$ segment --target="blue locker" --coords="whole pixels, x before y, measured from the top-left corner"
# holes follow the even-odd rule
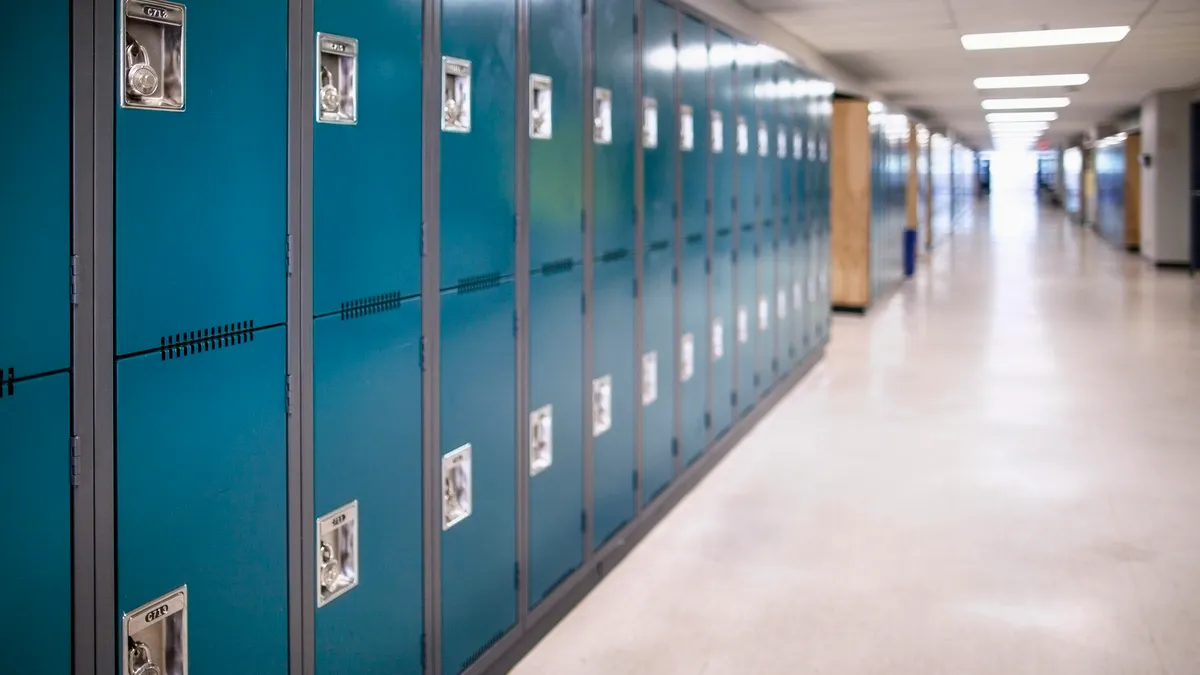
[[[795,244],[793,253],[795,264],[792,290],[796,336],[800,347],[799,358],[804,358],[813,345],[811,328],[813,307],[808,297],[813,266],[811,256],[813,250],[812,231],[812,211],[815,200],[811,185],[814,172],[810,170],[809,153],[811,128],[810,123],[812,103],[806,92],[797,99],[795,111],[794,132],[799,145],[793,148],[794,167],[797,175],[795,179],[796,199],[796,219],[793,226]],[[806,72],[800,71],[796,76],[802,84],[802,91],[806,91],[812,80]]]
[[[26,673],[32,664],[38,673],[68,673],[71,665],[71,490],[69,481],[70,395],[70,374],[62,372],[19,382],[9,389],[7,381],[0,383],[0,433],[5,451],[5,470],[0,481],[0,509],[22,516],[12,518],[6,536],[13,548],[0,564],[0,572],[8,582],[0,621],[11,640],[0,652],[0,673]],[[45,627],[38,630],[23,630],[32,626]]]
[[[516,0],[480,3],[475,0],[442,0],[442,56],[466,60],[470,63],[471,129],[468,133],[445,132],[441,134],[440,166],[441,186],[441,288],[445,290],[492,275],[509,276],[515,272],[515,102]]]
[[[752,57],[749,63],[738,63],[736,70],[736,113],[734,149],[738,156],[736,205],[738,222],[735,262],[737,278],[737,304],[733,334],[736,338],[737,374],[736,400],[739,417],[747,414],[757,402],[760,379],[756,354],[762,340],[758,337],[759,255],[758,225],[759,173],[756,131],[758,120],[756,105],[754,65]],[[737,56],[753,52],[753,47],[740,43],[737,47]]]
[[[421,34],[422,8],[420,0],[372,0],[350,4],[329,0],[318,0],[314,9],[316,30],[359,40],[357,115],[356,125],[315,123],[313,142],[314,225],[312,238],[315,316],[339,312],[346,304],[396,293],[405,298],[419,294],[421,286],[420,240],[422,148],[421,125]]]
[[[71,147],[70,112],[70,5],[62,0],[39,3],[5,3],[0,12],[3,25],[21,28],[9,31],[8,41],[14,54],[36,55],[37,68],[12,67],[6,80],[11,91],[37,91],[37,115],[31,115],[22,106],[6,105],[0,113],[0,144],[5,150],[0,156],[0,198],[5,210],[4,223],[0,230],[0,306],[4,309],[0,326],[0,379],[9,377],[8,368],[22,378],[70,367],[70,319],[69,296]]]
[[[818,319],[816,329],[816,339],[820,341],[828,338],[831,312],[830,293],[830,193],[830,166],[829,161],[830,143],[830,120],[831,100],[827,95],[819,98],[823,112],[818,121],[817,167],[818,199],[817,209],[818,216],[818,260],[817,287]]]
[[[420,97],[412,94],[421,88],[421,4],[410,2],[317,3],[314,22],[320,32],[353,38],[359,41],[356,125],[314,124],[313,271],[314,473],[315,511],[318,518],[357,500],[360,586],[318,608],[314,619],[317,674],[421,673],[421,636],[423,629],[421,372],[420,367],[421,309],[421,118]],[[305,555],[315,555],[316,537]]]
[[[782,65],[777,67],[777,99],[775,104],[777,115],[775,130],[776,154],[779,177],[779,224],[777,228],[777,283],[775,291],[775,307],[779,340],[777,354],[779,362],[779,379],[790,372],[795,363],[798,351],[793,329],[792,285],[794,277],[794,262],[793,231],[795,220],[795,206],[794,183],[796,176],[792,158],[793,116],[792,82],[795,78],[790,68]]]
[[[242,667],[259,673],[285,673],[288,667],[287,570],[286,305],[288,49],[287,5],[263,0],[214,0],[186,6],[186,108],[179,112],[119,107],[115,112],[115,171],[116,503],[117,609],[125,614],[186,584],[188,593],[187,627],[191,673],[226,671],[229,654],[237,654]],[[114,659],[123,658],[124,646],[112,645]]]
[[[676,11],[657,0],[643,2],[643,97],[645,104],[643,141],[645,206],[643,230],[645,256],[643,266],[643,329],[642,370],[650,372],[643,372],[643,433],[642,500],[648,504],[674,477],[674,457],[678,449],[674,435],[676,354],[674,288],[675,274],[675,218],[677,213],[675,163],[678,140],[675,95]],[[647,388],[656,390],[653,396],[646,394]]]
[[[254,318],[257,328],[281,324],[286,320],[286,271],[288,51],[286,5],[268,0],[212,0],[187,4],[186,110],[180,113],[118,107],[115,123],[116,351],[121,356],[161,347],[162,337]]]
[[[552,115],[549,138],[535,137],[529,141],[530,256],[531,270],[529,305],[529,409],[525,413],[533,444],[535,419],[549,412],[549,453],[536,456],[531,446],[529,486],[529,605],[534,607],[582,563],[584,542],[582,523],[584,478],[583,449],[583,254],[582,209],[583,165],[580,151],[585,130],[582,93],[583,68],[582,23],[578,3],[573,0],[551,0],[530,5],[529,28],[530,72],[551,78]]]
[[[590,387],[594,406],[597,387],[608,384],[608,428],[598,424],[593,413],[593,533],[593,548],[598,549],[634,517],[636,509],[635,486],[638,481],[635,451],[635,416],[636,412],[635,381],[641,363],[635,348],[635,305],[633,296],[634,258],[628,257],[599,263],[595,267],[593,286],[594,310],[593,374],[594,380]]]
[[[779,203],[775,129],[776,115],[773,101],[764,97],[758,104],[758,123],[755,140],[758,162],[759,219],[758,292],[755,316],[758,341],[756,353],[759,378],[759,396],[765,396],[773,385],[778,371],[776,318],[774,308],[775,291],[777,280],[776,259],[778,251],[777,241],[778,209]],[[757,87],[756,91],[775,91],[774,65],[762,65],[755,69]]]
[[[514,403],[516,373],[514,324],[515,300],[513,284],[495,282],[442,294],[441,381],[440,391],[442,455],[447,455],[470,444],[470,514],[448,528],[443,520],[442,545],[442,604],[443,672],[459,673],[516,623],[517,597],[514,572],[516,564],[516,411]]]
[[[286,674],[288,665],[287,581],[286,418],[283,390],[287,351],[285,326],[254,332],[245,330],[119,360],[116,365],[117,456],[117,594],[119,611],[129,611],[186,584],[189,600],[187,622],[191,672],[224,672],[231,653],[258,673]]]
[[[674,287],[672,280],[674,261],[668,248],[648,252],[643,270],[643,339],[641,363],[643,416],[642,499],[644,504],[650,502],[668,485],[675,475],[674,457],[677,450],[677,442],[674,438],[674,406],[677,354],[673,320]]]
[[[687,15],[681,15],[679,72],[681,104],[691,108],[692,146],[689,150],[680,143],[680,158],[682,185],[682,265],[679,288],[681,298],[680,375],[681,402],[680,445],[684,464],[689,464],[699,457],[707,447],[711,418],[708,401],[708,371],[711,333],[708,312],[708,273],[711,263],[707,258],[709,127],[707,60],[690,56],[705,53],[707,48],[707,29],[703,23]],[[690,134],[684,129],[681,140]]]
[[[314,321],[314,452],[315,508],[318,518],[357,499],[359,512],[358,536],[362,543],[359,554],[360,586],[316,610],[316,671],[323,674],[420,673],[423,618],[421,400],[420,346],[421,304],[416,301],[320,318]]]
[[[710,352],[712,388],[712,432],[714,437],[721,437],[730,427],[733,419],[734,369],[736,337],[733,251],[734,230],[737,224],[733,201],[735,192],[733,168],[736,155],[733,74],[733,42],[729,35],[713,30],[710,56],[713,99],[713,114],[720,116],[721,143],[712,149],[713,194],[712,198],[713,242]]]
[[[529,606],[534,606],[582,563],[583,539],[581,516],[583,509],[583,330],[581,306],[583,287],[582,267],[575,266],[557,274],[539,274],[531,277],[529,330],[531,363],[530,384],[530,415],[549,407],[551,452],[548,464],[536,462],[532,449],[529,485]],[[534,419],[528,416],[532,440]]]
[[[611,93],[611,142],[594,144],[593,248],[596,262],[593,283],[593,383],[587,383],[587,391],[595,397],[597,387],[609,392],[606,429],[593,423],[593,548],[597,550],[633,518],[636,511],[635,487],[637,482],[635,419],[636,411],[635,382],[640,362],[636,349],[634,282],[635,268],[635,155],[638,130],[636,124],[635,74],[636,41],[634,31],[634,0],[615,0],[593,4],[594,52],[605,56],[594,60],[594,86]]]

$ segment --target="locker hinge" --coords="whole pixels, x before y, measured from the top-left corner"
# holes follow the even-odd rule
[[[427,664],[427,655],[426,634],[421,632],[420,639],[419,650],[421,667],[423,672],[425,671]]]
[[[732,261],[736,266],[738,259],[738,252],[735,248],[732,252]]]
[[[72,307],[78,307],[78,273],[79,259],[78,255],[72,255],[70,261],[70,301]]]
[[[79,487],[81,474],[80,463],[80,440],[78,436],[71,436],[70,441],[70,472],[71,486],[75,488]]]
[[[711,275],[712,268],[711,263],[711,258],[706,257],[705,262],[705,275]]]
[[[732,206],[732,210],[736,212],[738,208],[738,200],[736,196],[731,197]]]
[[[679,216],[679,206],[678,202],[672,202],[672,220],[678,220]]]
[[[705,210],[706,216],[712,216],[712,202],[711,198],[706,197],[705,204]]]
[[[427,256],[427,225],[426,221],[422,220],[419,234],[420,238],[420,249],[422,258]]]
[[[586,509],[581,511],[581,532],[586,532],[587,528],[588,516]]]
[[[636,277],[632,280],[633,282],[632,286],[633,290],[633,298],[637,298],[639,294],[639,289],[638,280]]]
[[[290,373],[285,376],[285,408],[287,416],[291,416],[293,411],[292,404],[292,377]]]
[[[672,284],[678,287],[679,281],[679,271],[677,267],[673,267],[672,270]]]
[[[293,248],[292,244],[293,240],[293,236],[289,233],[285,238],[285,246],[286,268],[287,275],[290,276],[293,274]]]
[[[632,485],[634,490],[637,491],[639,487],[639,472],[635,469],[632,474]]]
[[[581,14],[586,16],[587,12],[587,0],[581,0]]]
[[[672,457],[677,457],[679,454],[679,444],[677,438],[672,438],[671,445],[671,453]]]
[[[759,243],[755,243],[753,251],[755,257],[761,256],[760,255],[760,248],[758,244]]]
[[[704,425],[706,429],[710,429],[712,425],[712,416],[711,412],[706,411],[704,415]]]
[[[514,564],[514,589],[520,590],[520,570],[519,561]]]
[[[514,310],[513,317],[513,335],[515,336],[519,335],[519,318],[518,313]]]
[[[679,33],[674,31],[672,34],[672,44],[677,50],[680,44]]]
[[[637,14],[635,14],[632,21],[633,28],[633,32],[636,36],[639,32],[639,18]]]
[[[760,375],[756,372],[753,378],[753,383],[755,387],[761,386],[760,385]]]
[[[421,372],[425,372],[426,368],[426,337],[422,336],[420,340],[419,349],[419,364]]]
[[[761,206],[761,195],[757,194],[756,193],[754,200],[754,206],[757,207]]]
[[[587,231],[587,212],[584,208],[581,212],[581,217],[580,221],[581,225],[581,231],[586,237]]]
[[[584,292],[581,296],[581,314],[586,316],[587,312],[587,296]]]
[[[736,392],[731,392],[730,398],[731,400],[731,405],[736,408],[738,401],[738,397]]]

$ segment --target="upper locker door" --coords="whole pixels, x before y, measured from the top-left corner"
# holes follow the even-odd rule
[[[791,67],[781,63],[776,69],[775,104],[777,115],[773,132],[775,136],[775,155],[779,176],[777,244],[777,281],[773,297],[778,340],[777,357],[779,365],[777,379],[781,378],[790,371],[797,351],[793,341],[790,294],[793,276],[792,231],[794,220],[794,205],[793,182],[795,176],[790,155],[793,112]]]
[[[709,146],[712,178],[711,213],[712,225],[711,318],[710,351],[712,434],[718,437],[729,429],[733,418],[734,366],[736,342],[734,279],[734,230],[737,225],[734,197],[735,128],[733,66],[734,42],[727,34],[713,30],[709,56],[712,97]]]
[[[759,393],[764,395],[773,383],[778,370],[776,321],[774,317],[774,303],[777,275],[777,246],[779,194],[779,175],[775,144],[774,129],[778,115],[774,98],[776,87],[775,63],[767,63],[756,66],[754,94],[757,101],[758,117],[755,129],[754,144],[758,165],[758,175],[756,203],[759,223],[757,264],[758,286],[754,315],[758,340],[756,353]]]
[[[288,120],[288,11],[285,3],[262,0],[213,0],[185,5],[147,0],[118,2],[118,109],[115,116],[116,554],[118,610],[123,613],[115,657],[127,673],[152,663],[162,672],[198,672],[225,672],[234,654],[241,668],[260,673],[284,674],[288,666],[287,584],[286,291]]]
[[[642,380],[643,447],[641,476],[643,504],[652,500],[674,477],[677,440],[674,436],[676,346],[674,289],[675,285],[675,221],[679,206],[676,200],[677,119],[675,96],[677,52],[676,11],[657,0],[647,0],[642,4],[643,144],[645,202],[643,236],[642,317],[643,321]]]
[[[757,263],[758,251],[758,216],[756,203],[758,196],[758,166],[754,131],[758,120],[755,91],[755,69],[757,49],[752,45],[738,43],[735,49],[735,91],[734,151],[736,155],[735,227],[736,307],[734,328],[737,381],[735,397],[738,416],[748,413],[757,400],[758,375],[755,354],[757,343],[761,341],[756,338],[758,283]]]
[[[5,79],[14,96],[0,111],[0,199],[6,212],[0,225],[0,449],[0,508],[12,515],[5,537],[11,547],[0,563],[0,576],[6,580],[0,623],[6,630],[5,647],[0,650],[0,672],[19,673],[34,665],[40,672],[67,673],[71,665],[71,495],[69,457],[70,409],[71,133],[70,2],[59,0],[39,3],[4,3],[0,8],[0,24],[11,27],[6,38],[14,55],[36,56],[36,66],[12,64]],[[37,92],[27,103],[19,92]]]
[[[529,230],[530,261],[529,338],[529,475],[528,504],[529,549],[528,600],[531,608],[546,597],[583,562],[583,394],[583,233],[580,224],[583,206],[583,134],[592,130],[584,120],[583,85],[582,19],[578,0],[550,0],[531,4],[529,18]]]
[[[709,266],[707,236],[709,200],[708,185],[709,140],[708,69],[707,28],[698,20],[685,14],[680,19],[679,76],[680,100],[678,146],[680,151],[682,238],[680,256],[681,262],[679,291],[681,307],[678,370],[681,394],[680,442],[684,465],[689,464],[699,457],[707,445],[711,418],[708,405],[708,381],[710,332],[708,328],[709,293],[708,274]]]
[[[304,553],[320,561],[315,607],[315,672],[319,675],[421,673],[423,624],[421,370],[420,361],[421,316],[422,8],[420,0],[352,3],[318,0],[314,9],[316,70],[322,81],[313,120],[313,394],[314,462],[315,537]]]
[[[517,7],[515,0],[481,3],[474,0],[441,0],[442,60],[439,67],[442,93],[440,147],[440,215],[441,305],[440,311],[441,549],[442,673],[462,672],[517,623],[517,431],[516,389],[515,288],[516,67]]]

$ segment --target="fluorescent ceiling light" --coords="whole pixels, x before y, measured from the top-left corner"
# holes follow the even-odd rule
[[[990,124],[990,128],[993,132],[998,131],[1044,131],[1050,127],[1049,122],[1002,122]]]
[[[1062,74],[1060,75],[1021,76],[977,78],[974,82],[976,89],[994,89],[1081,86],[1089,81],[1089,74]]]
[[[1067,107],[1070,103],[1070,99],[1066,97],[1052,97],[1050,98],[1020,98],[998,99],[988,99],[981,102],[984,110],[1009,110],[1055,108]]]
[[[968,50],[980,50],[1090,44],[1119,42],[1130,32],[1129,26],[1111,26],[1086,28],[995,33],[973,34],[963,35],[961,39],[964,48]]]
[[[1058,116],[1057,112],[1010,112],[990,113],[985,116],[989,123],[996,122],[1048,122],[1057,120]]]

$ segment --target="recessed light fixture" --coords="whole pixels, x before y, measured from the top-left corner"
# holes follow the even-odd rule
[[[1058,87],[1080,86],[1087,83],[1090,78],[1088,74],[1061,74],[1059,75],[1020,76],[996,77],[985,77],[975,79],[974,84],[977,89],[990,89]]]
[[[961,41],[964,48],[968,50],[981,50],[1054,46],[1119,42],[1130,32],[1130,26],[1110,26],[1085,28],[974,34],[963,35]]]
[[[1058,119],[1058,112],[1038,111],[1036,112],[999,112],[986,114],[986,118],[989,123],[996,122],[1050,122]]]
[[[1057,108],[1067,107],[1070,103],[1070,99],[1066,97],[1053,97],[1051,98],[1021,98],[999,99],[989,99],[982,101],[982,108],[986,110],[1011,110]]]

